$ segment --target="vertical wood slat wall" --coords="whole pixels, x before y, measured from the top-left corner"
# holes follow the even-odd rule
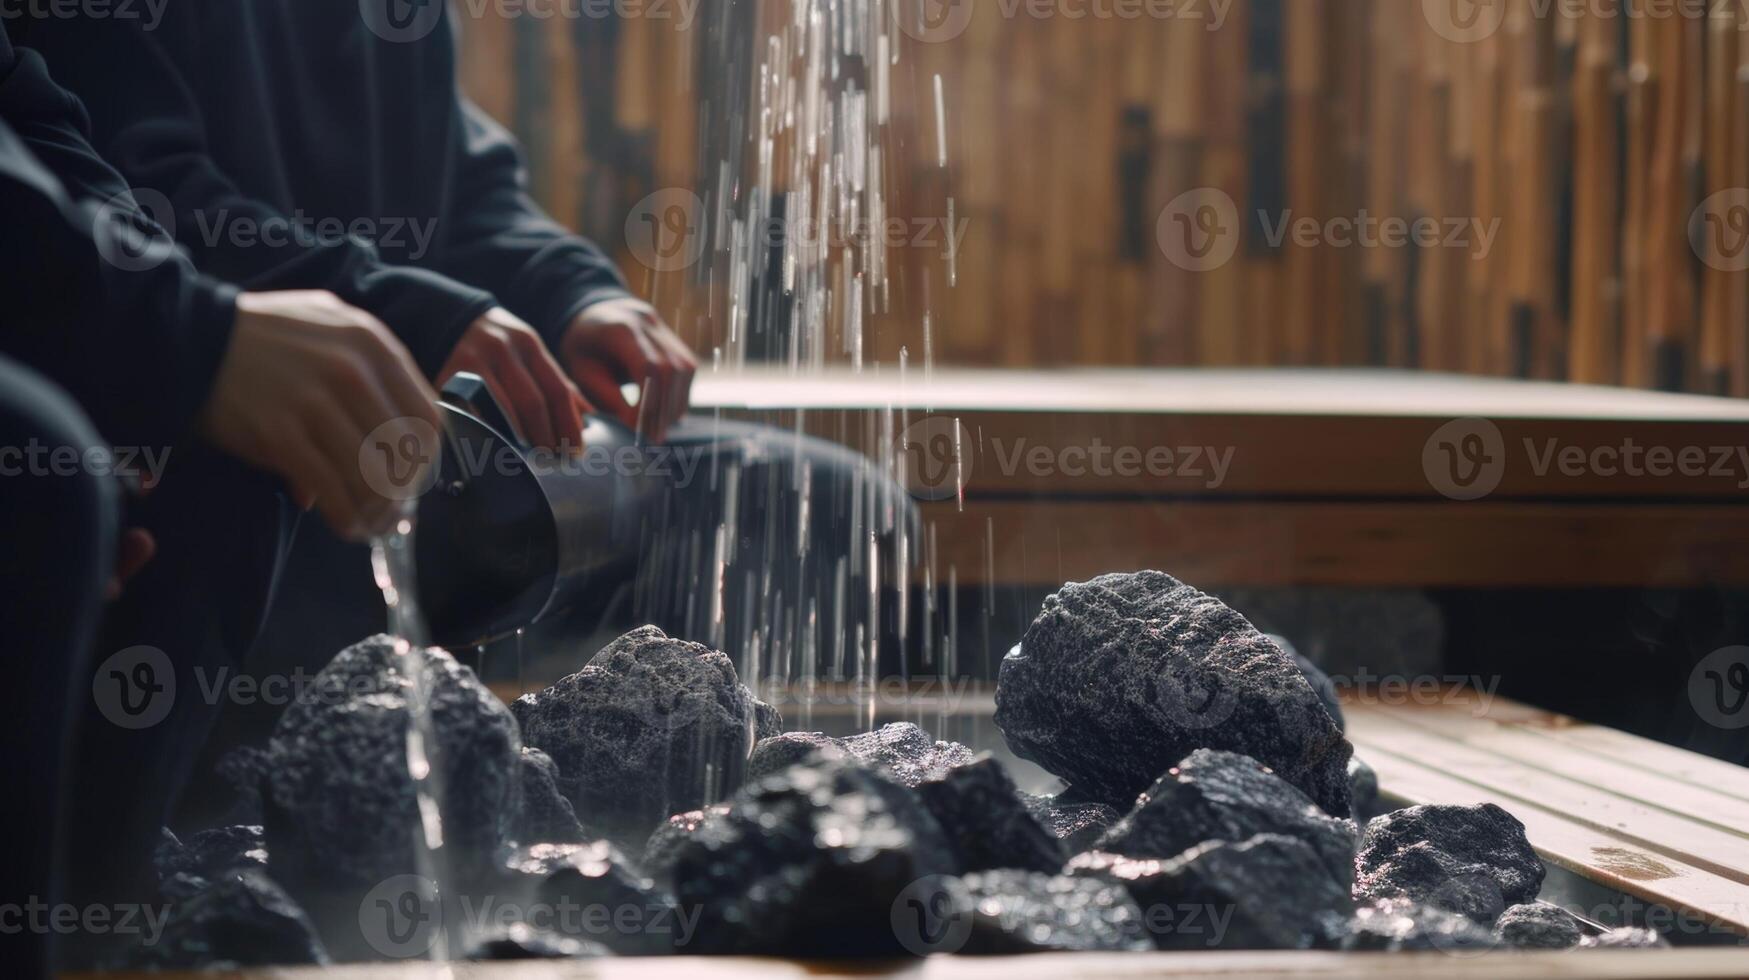
[[[1234,0],[1220,30],[1205,20],[1030,17],[1026,2],[959,0],[975,5],[968,29],[945,43],[901,42],[885,162],[896,216],[945,218],[948,197],[967,226],[951,289],[937,248],[896,250],[894,308],[869,324],[869,357],[887,361],[923,351],[923,311],[931,311],[936,362],[963,365],[1382,365],[1749,395],[1749,273],[1702,260],[1694,242],[1711,233],[1729,249],[1749,210],[1696,214],[1716,193],[1744,189],[1725,203],[1749,209],[1749,18],[1742,3],[1693,0],[1703,16],[1618,17],[1612,4],[1503,0],[1504,23],[1479,41],[1452,40],[1431,27],[1441,10],[1417,0]],[[700,80],[749,76],[747,65],[714,65],[713,27],[755,6],[738,0],[702,7],[690,29],[659,19],[470,18],[464,23],[463,75],[469,94],[526,140],[536,196],[560,218],[614,249],[633,282],[703,351],[719,342],[721,290],[684,271],[651,273],[626,251],[623,227],[632,204],[659,187],[707,188],[715,176],[707,120],[735,95]],[[1321,221],[1364,212],[1377,218],[1463,218],[1500,226],[1490,255],[1463,249],[1272,246],[1263,232],[1289,214]],[[1209,272],[1175,267],[1156,241],[1156,221],[1168,201],[1199,187],[1219,188],[1237,203],[1246,235],[1235,260]],[[942,75],[950,167],[936,168],[932,84]],[[1208,1],[1175,7],[1213,14]]]

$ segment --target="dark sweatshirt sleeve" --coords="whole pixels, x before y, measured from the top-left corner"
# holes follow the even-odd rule
[[[405,345],[426,375],[434,377],[469,324],[499,302],[489,293],[430,270],[386,264],[373,244],[354,237],[285,236],[270,243],[264,237],[242,246],[223,236],[201,236],[201,225],[221,217],[235,226],[286,227],[291,219],[269,203],[247,194],[221,170],[210,152],[205,123],[185,80],[151,33],[134,23],[76,19],[34,22],[29,37],[49,57],[58,78],[83,100],[92,118],[97,148],[135,188],[165,196],[174,215],[175,233],[201,270],[255,291],[287,289],[325,289],[380,318]]]
[[[457,93],[458,179],[446,219],[453,230],[445,256],[445,270],[497,295],[507,309],[532,324],[555,351],[566,326],[586,305],[631,295],[613,262],[594,244],[560,226],[540,209],[528,192],[526,171],[514,139],[486,113]]]
[[[59,384],[80,403],[107,440],[118,446],[167,447],[182,443],[209,397],[234,322],[236,289],[198,274],[185,256],[134,202],[121,179],[86,143],[77,101],[53,84],[35,52],[14,50],[0,32],[0,221],[0,279],[7,309],[0,323],[0,349]]]

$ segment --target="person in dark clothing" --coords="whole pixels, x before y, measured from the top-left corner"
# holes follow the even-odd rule
[[[740,655],[807,620],[808,600],[819,606],[821,634],[853,632],[836,625],[834,587],[856,604],[870,562],[862,551],[871,530],[885,543],[916,519],[902,492],[869,465],[790,432],[685,420],[695,359],[647,303],[633,297],[602,250],[554,222],[532,201],[514,139],[457,90],[454,18],[444,2],[410,5],[398,0],[168,0],[154,29],[121,20],[46,20],[29,24],[30,35],[91,110],[99,146],[137,187],[155,189],[166,201],[179,237],[203,266],[249,286],[325,287],[383,317],[439,385],[457,368],[482,374],[527,440],[540,446],[573,438],[578,419],[539,421],[563,413],[566,395],[532,396],[573,384],[584,401],[659,441],[711,448],[713,479],[675,490],[660,512],[643,519],[648,531],[612,591],[584,604],[631,622],[657,622]],[[284,621],[264,635],[266,661],[282,668],[323,656],[383,622],[363,554],[339,542],[305,533],[289,569]],[[718,615],[704,602],[717,528],[740,529],[747,542],[724,544],[743,563],[727,570]],[[374,240],[306,235],[271,243],[253,232],[300,219],[375,233]],[[481,334],[482,310],[514,343],[507,353]],[[565,374],[555,383],[546,350],[555,352]],[[643,389],[635,403],[620,392],[629,383]],[[732,478],[737,499],[722,497]]]
[[[525,438],[539,446],[580,443],[582,399],[660,441],[685,411],[695,358],[648,304],[633,298],[601,249],[552,222],[530,199],[517,146],[499,126],[458,93],[450,19],[441,2],[427,6],[432,30],[404,43],[390,30],[373,31],[356,0],[168,0],[154,27],[123,19],[49,18],[21,21],[24,36],[89,108],[99,149],[132,183],[167,204],[165,219],[202,270],[254,289],[323,288],[381,317],[439,384],[460,369],[482,374]],[[629,382],[646,391],[636,406],[620,390]]]
[[[395,519],[394,507],[374,493],[359,448],[363,432],[402,417],[437,420],[431,393],[402,347],[368,314],[319,293],[248,293],[200,273],[138,206],[124,180],[91,149],[79,103],[52,81],[41,58],[0,32],[0,268],[0,502],[7,542],[0,564],[0,617],[21,656],[0,717],[7,756],[25,772],[22,804],[6,808],[16,858],[0,876],[0,902],[11,908],[106,905],[151,898],[149,871],[121,841],[149,843],[209,721],[186,699],[136,731],[127,715],[166,680],[155,668],[186,674],[197,663],[240,658],[262,618],[289,525],[283,497],[319,509],[340,534],[362,537]],[[47,975],[53,930],[38,922],[7,930],[9,975]],[[134,659],[110,676],[92,667],[99,654]],[[112,680],[143,685],[131,694],[106,685]]]

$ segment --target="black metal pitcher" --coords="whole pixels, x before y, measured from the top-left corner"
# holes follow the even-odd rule
[[[539,452],[520,441],[502,409],[479,376],[461,372],[443,387],[440,404],[446,432],[435,484],[419,498],[414,543],[417,595],[433,643],[461,649],[503,638],[558,611],[595,582],[628,574],[637,551],[642,513],[659,487],[637,472],[587,472],[577,463]],[[621,447],[638,445],[634,433],[612,418],[593,416],[585,420],[585,442],[596,461],[609,458]]]

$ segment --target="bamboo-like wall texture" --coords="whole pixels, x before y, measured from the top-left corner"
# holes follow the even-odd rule
[[[920,0],[942,30],[895,32],[881,154],[890,214],[918,223],[953,216],[965,235],[949,264],[939,239],[891,248],[891,295],[868,311],[866,357],[960,365],[1380,365],[1749,395],[1749,0],[945,0]],[[708,193],[724,158],[753,152],[723,136],[753,89],[763,28],[809,0],[705,0],[690,23],[655,16],[542,18],[498,12],[463,16],[465,87],[527,142],[537,196],[558,216],[616,251],[632,279],[703,352],[724,344],[732,287],[710,263],[652,272],[628,246],[627,215],[649,194],[668,187]],[[937,145],[936,80],[939,76],[946,155]],[[917,0],[836,0],[909,10]]]

